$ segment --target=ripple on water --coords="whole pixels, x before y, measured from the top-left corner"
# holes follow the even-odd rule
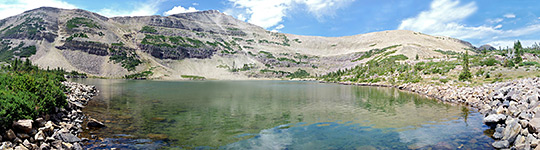
[[[275,81],[213,81],[191,82],[137,81],[114,80],[84,79],[77,82],[95,85],[101,92],[85,109],[85,113],[99,120],[104,120],[108,127],[97,130],[87,130],[82,136],[89,138],[95,135],[106,139],[90,141],[89,148],[113,147],[150,149],[161,146],[173,148],[198,149],[214,148],[235,149],[267,148],[314,149],[379,149],[454,148],[490,149],[490,138],[483,133],[487,128],[482,125],[481,115],[459,106],[453,106],[441,103],[435,100],[390,88],[363,87],[307,82]],[[136,141],[143,138],[142,142]]]

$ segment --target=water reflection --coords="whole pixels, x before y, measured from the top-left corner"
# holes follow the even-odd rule
[[[322,146],[348,148],[363,146],[359,139],[375,143],[374,148],[385,147],[384,143],[391,143],[405,147],[421,143],[415,146],[424,147],[446,139],[429,137],[450,136],[452,132],[467,134],[467,137],[455,137],[468,140],[476,138],[468,135],[482,134],[483,125],[470,122],[481,122],[474,119],[477,113],[461,107],[444,104],[424,97],[390,88],[383,88],[348,86],[310,82],[270,81],[213,81],[191,82],[139,81],[115,80],[85,79],[76,81],[96,85],[100,91],[100,95],[94,99],[84,111],[93,117],[104,121],[110,127],[103,129],[86,132],[84,136],[113,137],[119,134],[128,134],[134,138],[162,140],[172,147],[190,148],[213,147],[248,147],[265,146],[268,142],[288,148],[310,148],[307,142],[321,140],[319,145],[313,144],[314,148]],[[448,134],[436,134],[440,130]],[[478,142],[486,139],[477,139]],[[434,141],[422,142],[428,140]]]

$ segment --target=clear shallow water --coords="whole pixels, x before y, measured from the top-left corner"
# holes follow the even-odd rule
[[[311,82],[279,81],[185,81],[181,82],[86,79],[78,79],[73,81],[94,85],[101,91],[84,110],[89,116],[105,122],[108,127],[96,130],[87,130],[83,136],[90,138],[92,134],[98,137],[90,141],[86,148],[109,148],[113,147],[131,149],[179,148],[184,149],[396,149],[462,148],[467,149],[492,149],[490,144],[493,140],[483,133],[489,128],[482,124],[482,116],[478,113],[459,106],[448,105],[418,95],[389,88],[363,87]]]

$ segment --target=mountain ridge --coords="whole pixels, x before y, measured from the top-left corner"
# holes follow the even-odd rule
[[[9,41],[11,48],[17,45],[36,46],[36,53],[28,58],[43,68],[54,68],[59,67],[86,73],[95,76],[115,78],[151,70],[150,78],[172,80],[186,79],[185,76],[199,76],[211,79],[265,79],[282,78],[302,70],[312,75],[319,75],[345,68],[351,68],[377,56],[361,60],[358,59],[370,51],[390,49],[386,55],[403,55],[410,59],[418,55],[422,58],[441,58],[445,56],[434,50],[461,52],[474,48],[470,43],[450,37],[434,36],[412,31],[402,30],[383,31],[342,37],[307,36],[273,32],[214,10],[175,14],[168,16],[153,15],[149,16],[115,17],[108,18],[99,14],[81,9],[64,9],[49,7],[42,7],[0,20],[0,38],[4,41]],[[9,48],[3,52],[16,51]]]

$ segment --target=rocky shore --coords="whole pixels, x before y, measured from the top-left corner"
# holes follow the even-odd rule
[[[445,85],[440,86],[434,85],[410,84],[405,84],[397,87],[397,88],[414,92],[438,99],[445,102],[458,103],[467,105],[477,109],[484,115],[484,123],[494,129],[495,131],[492,137],[497,141],[492,144],[495,148],[530,149],[540,149],[539,145],[540,141],[538,135],[540,131],[540,104],[539,100],[540,96],[540,78],[529,78],[527,79],[522,79],[506,82],[494,83],[476,87],[457,87]]]
[[[496,140],[492,145],[494,148],[503,149],[536,149],[540,150],[540,139],[539,135],[540,131],[540,104],[539,100],[540,96],[540,78],[530,78],[504,82],[486,84],[482,86],[470,87],[459,87],[448,85],[416,84],[405,84],[397,86],[378,84],[344,83],[339,84],[366,86],[372,86],[395,87],[404,90],[435,98],[444,102],[466,105],[478,110],[484,117],[483,122],[495,130],[492,138]]]
[[[43,150],[56,149],[72,149],[81,150],[84,139],[77,138],[82,131],[82,126],[83,122],[94,125],[103,125],[93,119],[86,117],[81,110],[94,95],[98,92],[94,86],[89,86],[77,83],[69,82],[63,82],[62,84],[68,88],[67,93],[66,93],[68,104],[65,108],[56,108],[54,113],[42,116],[33,120],[20,120],[13,123],[12,128],[0,134],[0,149],[30,150],[39,149]]]

